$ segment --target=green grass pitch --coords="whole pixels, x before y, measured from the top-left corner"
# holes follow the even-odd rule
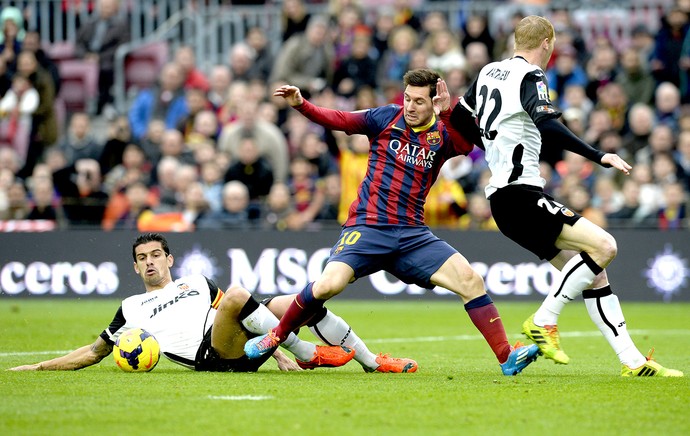
[[[562,344],[572,361],[565,367],[541,358],[516,377],[503,377],[492,354],[458,302],[329,302],[329,307],[348,321],[373,351],[417,359],[420,371],[413,374],[368,374],[354,361],[341,368],[287,373],[280,372],[272,359],[255,374],[195,373],[163,359],[152,373],[121,373],[110,356],[98,365],[75,372],[11,372],[3,370],[20,364],[37,362],[92,342],[110,321],[119,301],[1,300],[0,311],[0,435],[134,434],[341,435],[492,435],[496,434],[605,435],[690,435],[690,304],[623,304],[627,324],[639,349],[644,353],[655,346],[655,357],[661,364],[685,371],[684,379],[620,378],[618,360],[590,320],[581,300],[568,305],[561,317]],[[518,340],[521,322],[538,307],[538,303],[497,303],[511,341]],[[307,330],[300,336],[312,339]]]

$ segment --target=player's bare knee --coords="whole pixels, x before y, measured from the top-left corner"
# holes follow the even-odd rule
[[[617,243],[614,237],[610,234],[606,233],[597,246],[598,255],[597,257],[599,258],[597,262],[600,266],[605,267],[616,257],[617,253]]]
[[[326,300],[338,294],[343,290],[344,286],[342,286],[335,280],[331,278],[327,277],[322,277],[321,279],[317,280],[314,284],[312,288],[312,292],[315,298],[322,300]]]
[[[247,290],[240,286],[234,285],[227,289],[221,301],[219,306],[219,310],[240,310],[251,296]]]

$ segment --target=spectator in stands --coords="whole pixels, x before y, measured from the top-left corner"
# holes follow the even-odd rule
[[[591,202],[591,195],[589,190],[583,185],[578,184],[568,190],[567,200],[564,200],[573,210],[597,225],[604,229],[608,227],[606,216],[603,211],[593,206]]]
[[[140,180],[147,184],[150,182],[150,174],[153,168],[152,163],[146,159],[146,157],[140,146],[134,143],[129,143],[125,148],[122,157],[122,163],[114,167],[104,175],[104,190],[108,193],[112,193],[123,189],[135,180]]]
[[[675,5],[666,12],[661,21],[661,27],[656,34],[654,49],[650,63],[650,67],[657,84],[665,82],[669,82],[677,86],[680,86],[680,73],[679,64],[683,42],[688,32],[689,27],[687,14],[680,8]]]
[[[597,97],[597,103],[594,108],[606,110],[610,116],[613,128],[619,131],[623,132],[625,127],[628,107],[628,102],[627,97],[621,85],[615,82],[610,82],[598,88]]]
[[[575,85],[580,86],[584,88],[588,82],[587,74],[578,62],[576,49],[569,45],[560,45],[558,49],[555,53],[555,60],[553,66],[547,69],[546,76],[548,80],[549,88],[554,94],[551,98],[558,107],[565,108],[564,102],[565,90],[568,86]]]
[[[656,213],[661,206],[663,193],[660,186],[654,181],[651,165],[644,163],[635,163],[635,169],[631,174],[633,179],[635,180],[639,187],[640,193],[640,214],[647,215],[652,215]]]
[[[206,92],[198,88],[189,88],[185,90],[185,99],[188,113],[178,120],[176,127],[182,134],[185,142],[190,142],[194,129],[195,117],[201,112],[210,108],[210,104],[206,96]]]
[[[239,108],[238,120],[224,126],[218,141],[218,150],[228,154],[234,159],[238,157],[238,148],[243,137],[253,136],[259,149],[260,155],[267,159],[273,171],[274,181],[285,181],[287,177],[287,167],[289,162],[287,142],[282,132],[276,125],[258,118],[257,116],[258,102],[251,100],[245,100]]]
[[[257,26],[249,28],[245,37],[245,42],[253,51],[254,55],[252,71],[253,79],[265,82],[268,80],[275,60],[269,44],[269,39],[264,28]]]
[[[648,105],[641,103],[633,104],[628,113],[628,119],[627,124],[630,130],[623,136],[623,147],[629,156],[633,156],[641,149],[647,145],[653,128],[656,122],[653,109]]]
[[[671,127],[675,133],[679,130],[678,122],[680,115],[681,97],[680,92],[677,86],[669,82],[663,82],[657,86],[655,93],[655,113],[657,123],[665,124]]]
[[[311,17],[306,8],[304,0],[283,0],[281,12],[282,20],[282,41],[284,42],[296,34],[303,33],[306,31],[308,23]]]
[[[214,160],[203,163],[200,168],[200,181],[203,190],[204,196],[208,203],[211,210],[214,211],[220,211],[222,208],[222,191],[224,182],[223,178],[224,172],[222,166],[216,161]]]
[[[313,221],[323,206],[325,199],[323,181],[317,178],[315,167],[305,158],[298,155],[291,160],[290,165],[290,177],[288,183],[292,196],[295,202],[295,207],[300,216],[300,218],[305,226]]]
[[[205,216],[211,212],[209,204],[205,197],[203,188],[200,182],[194,182],[187,187],[183,196],[182,221],[190,231],[196,229],[198,222]]]
[[[164,120],[166,128],[170,129],[175,128],[177,124],[187,113],[187,109],[183,85],[184,78],[180,67],[175,63],[168,63],[163,66],[158,84],[152,88],[139,91],[129,111],[128,116],[134,138],[139,140],[144,136],[149,122],[153,119],[160,119]]]
[[[107,135],[100,158],[101,170],[104,175],[114,167],[122,163],[124,150],[128,144],[134,141],[127,117],[123,114],[108,123],[108,131]]]
[[[149,189],[146,184],[141,181],[133,181],[124,188],[124,194],[126,198],[128,207],[118,218],[113,227],[117,229],[138,230],[138,220],[145,214],[151,214],[151,208],[149,202]]]
[[[245,82],[247,83],[254,79],[261,79],[261,73],[255,69],[254,61],[255,59],[255,52],[246,42],[240,41],[231,46],[228,56],[228,61],[233,80]]]
[[[98,13],[80,27],[76,39],[76,52],[77,56],[91,62],[97,63],[99,68],[98,87],[99,95],[96,109],[98,114],[102,113],[105,106],[113,102],[111,88],[114,82],[114,75],[115,67],[114,63],[115,53],[119,46],[130,41],[130,25],[126,19],[119,14],[120,4],[119,0],[99,0],[97,9]]]
[[[600,135],[605,132],[613,128],[613,122],[610,114],[608,110],[600,108],[591,111],[589,115],[589,119],[587,124],[587,128],[582,139],[592,145],[593,147],[598,148],[599,144]]]
[[[233,81],[230,85],[225,103],[217,113],[220,125],[224,126],[237,120],[240,109],[245,101],[249,100],[249,86],[246,82],[240,81]]]
[[[434,11],[429,11],[424,14],[421,24],[421,30],[418,32],[420,40],[425,41],[435,32],[445,30],[450,30],[447,16],[444,11],[436,10]],[[459,37],[457,41],[459,44]]]
[[[634,156],[636,163],[645,163],[651,165],[657,155],[672,153],[675,147],[675,137],[673,131],[668,125],[660,124],[654,126],[650,135],[648,143],[646,146],[636,152]]]
[[[315,167],[315,178],[322,179],[331,174],[338,172],[338,167],[334,157],[329,152],[327,144],[323,141],[320,135],[313,131],[308,131],[302,138],[299,145],[297,154],[306,159]]]
[[[79,159],[90,159],[99,160],[103,151],[103,144],[97,140],[91,130],[91,120],[88,114],[83,112],[75,112],[70,119],[68,130],[61,141],[58,142],[57,147],[61,150],[67,161],[67,165],[71,165]]]
[[[267,160],[260,155],[257,144],[252,136],[248,136],[241,139],[237,152],[237,158],[235,162],[231,164],[224,176],[224,182],[235,180],[242,182],[248,189],[250,200],[257,201],[266,196],[269,192],[274,180],[273,173],[270,165]]]
[[[463,215],[459,218],[459,228],[466,230],[484,230],[497,231],[498,228],[492,216],[489,202],[483,193],[476,192],[469,195],[467,202],[467,213]]]
[[[621,209],[624,203],[624,197],[613,178],[599,176],[595,181],[591,202],[592,206],[598,209],[608,216],[616,212]]]
[[[11,6],[5,6],[0,13],[0,56],[5,62],[10,72],[15,73],[17,66],[17,57],[22,49],[22,43],[25,35],[23,14],[17,7]]]
[[[628,99],[631,104],[638,103],[651,104],[653,99],[656,86],[654,79],[645,68],[640,53],[632,48],[628,48],[622,51],[620,62],[620,69],[615,80],[623,89]]]
[[[599,89],[610,82],[615,81],[618,70],[618,55],[615,49],[609,42],[598,45],[593,48],[591,57],[586,64],[586,70],[588,78],[588,83],[586,87],[586,95],[593,101],[598,100],[598,93]]]
[[[366,86],[373,88],[377,87],[376,79],[377,63],[370,55],[371,47],[371,36],[368,29],[357,31],[353,36],[350,53],[344,57],[335,72],[333,82],[333,88],[337,94],[348,98],[353,96],[361,87]]]
[[[588,119],[591,112],[594,107],[594,103],[587,97],[586,93],[585,86],[572,84],[565,87],[564,94],[560,99],[561,103],[560,109],[564,111],[571,108],[575,108],[581,111],[584,120]]]
[[[296,34],[282,45],[273,67],[269,81],[274,82],[283,81],[299,87],[305,91],[311,93],[319,92],[332,82],[335,64],[334,63],[335,55],[332,43],[328,36],[328,22],[326,18],[319,16],[315,16],[311,18],[304,34]]]
[[[412,27],[404,25],[400,25],[391,30],[388,43],[388,48],[379,59],[378,63],[377,78],[377,84],[382,87],[394,86],[398,88],[404,74],[408,71],[412,52],[417,47],[418,41],[418,36],[416,32]]]
[[[22,44],[22,51],[26,50],[27,51],[33,52],[40,66],[49,73],[53,80],[55,95],[58,95],[61,87],[61,79],[57,65],[44,51],[41,46],[40,34],[36,31],[27,31]]]
[[[637,227],[646,228],[654,225],[654,219],[645,209],[640,202],[640,188],[638,182],[628,177],[623,183],[622,189],[623,203],[619,210],[608,214],[606,218],[611,227],[629,227],[627,228]]]
[[[404,25],[411,27],[417,33],[421,28],[421,20],[417,12],[415,11],[412,0],[394,0],[392,3],[394,14],[394,21],[397,26]]]
[[[481,43],[485,45],[490,59],[494,52],[495,41],[488,28],[488,22],[485,16],[477,14],[471,14],[467,19],[463,28],[464,32],[461,42],[462,48],[466,50],[467,46],[475,42]]]
[[[220,130],[219,129],[218,120],[214,112],[210,110],[203,110],[198,112],[194,118],[191,132],[187,135],[185,140],[191,149],[195,152],[197,144],[204,143],[210,143],[215,146],[217,142]]]
[[[656,155],[652,164],[652,173],[655,183],[663,188],[667,184],[679,182],[679,172],[671,153],[663,152]]]
[[[354,38],[356,33],[369,32],[369,27],[364,23],[363,16],[364,14],[361,7],[355,2],[342,4],[338,14],[330,16],[331,26],[331,37],[333,41],[335,56],[335,66],[338,67],[342,61],[351,54]]]
[[[56,222],[56,228],[63,228],[66,222],[64,212],[58,199],[56,198],[52,178],[48,177],[41,177],[32,179],[31,189],[30,210],[26,217],[29,220],[47,220]]]
[[[690,228],[688,216],[687,194],[683,187],[680,183],[675,182],[666,184],[663,189],[664,202],[664,206],[660,208],[657,214],[658,228],[662,230],[677,230]]]
[[[650,71],[651,67],[650,63],[655,47],[655,37],[645,24],[638,24],[632,29],[630,37],[630,49],[638,53],[642,62],[642,66],[645,71]]]
[[[22,161],[22,163],[26,161],[31,130],[32,117],[39,104],[39,97],[38,93],[27,78],[21,75],[15,75],[12,80],[12,87],[0,100],[0,143],[6,143],[16,150]]]
[[[168,212],[177,210],[178,206],[176,194],[176,178],[179,170],[182,164],[175,158],[171,156],[166,156],[161,158],[155,167],[156,180],[151,188],[157,199],[157,212]]]
[[[596,176],[595,178],[594,168],[591,161],[578,154],[571,152],[565,152],[563,160],[557,163],[555,167],[560,179],[562,180],[569,176],[574,176],[579,182],[583,186],[590,192],[593,187]]]
[[[230,181],[224,184],[222,195],[223,203],[223,208],[217,212],[211,212],[205,215],[196,222],[198,229],[246,229],[250,227],[250,222],[248,210],[250,201],[248,188],[242,183],[238,181]]]
[[[467,199],[464,191],[459,182],[455,179],[447,176],[450,172],[441,170],[436,181],[432,186],[427,197],[424,209],[424,215],[425,223],[430,227],[459,228],[460,224],[460,217],[466,213],[467,209]]]
[[[41,68],[33,52],[23,51],[18,55],[18,74],[28,78],[32,85],[37,91],[39,95],[39,104],[32,117],[30,139],[26,162],[20,174],[24,177],[30,175],[35,164],[46,148],[54,144],[58,138],[58,130],[56,114],[54,109],[55,101],[54,85],[50,75]]]
[[[681,131],[678,138],[677,145],[677,150],[674,156],[678,169],[680,177],[684,182],[686,191],[690,192],[690,131]]]
[[[160,149],[160,145],[162,141],[163,134],[166,130],[164,121],[160,119],[152,119],[148,124],[145,135],[140,139],[139,143],[146,156],[147,159],[155,165],[160,159],[161,154]]]
[[[468,76],[468,82],[471,83],[476,77],[483,66],[490,62],[490,54],[485,44],[478,42],[471,42],[465,47],[466,69]]]
[[[195,89],[206,92],[210,89],[209,81],[205,74],[197,68],[196,56],[193,48],[188,45],[182,45],[176,49],[173,58],[175,63],[179,66],[183,79],[183,86],[186,90]]]
[[[100,167],[98,161],[91,159],[81,159],[54,173],[55,188],[61,197],[64,210],[70,227],[83,226],[100,226],[103,219],[105,210],[108,200],[108,194],[103,191],[101,186],[102,182]]]
[[[427,53],[427,66],[446,75],[451,69],[464,69],[466,60],[456,35],[449,29],[441,29],[433,32],[424,41],[423,46]]]
[[[295,209],[289,187],[283,183],[275,183],[271,188],[264,205],[264,209],[262,213],[261,228],[266,229],[283,231],[286,230],[300,230],[304,223],[299,219],[299,215]]]
[[[163,132],[160,146],[161,158],[168,156],[173,157],[183,164],[195,164],[193,153],[189,148],[185,142],[182,133],[175,129],[168,129]]]
[[[372,43],[374,51],[373,57],[380,60],[389,49],[390,36],[394,28],[396,27],[394,19],[394,10],[389,6],[387,5],[379,8],[375,11],[375,18],[372,31]]]
[[[7,205],[5,209],[0,211],[0,220],[25,220],[30,212],[29,203],[25,186],[21,180],[17,179],[11,183],[6,190]]]
[[[232,79],[232,74],[229,67],[225,65],[216,65],[213,66],[209,75],[209,90],[207,97],[213,110],[217,113],[225,104],[228,97],[228,93]]]

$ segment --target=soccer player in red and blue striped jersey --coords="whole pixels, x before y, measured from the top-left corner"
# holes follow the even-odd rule
[[[332,130],[341,130],[349,134],[364,134],[371,140],[367,172],[358,190],[358,196],[351,206],[339,240],[333,247],[327,264],[320,278],[309,284],[297,295],[278,325],[266,335],[250,340],[244,347],[249,358],[258,358],[272,352],[294,331],[309,321],[328,299],[338,294],[352,281],[384,269],[406,283],[413,283],[426,288],[442,286],[458,294],[463,300],[470,318],[486,339],[496,356],[504,374],[515,375],[537,358],[537,346],[510,346],[497,310],[485,290],[482,277],[473,270],[466,259],[451,246],[434,235],[424,223],[424,206],[426,198],[444,162],[451,157],[468,154],[474,146],[450,125],[450,96],[445,83],[436,72],[426,69],[408,71],[404,77],[404,102],[402,106],[393,104],[356,112],[347,112],[318,107],[303,98],[298,87],[286,85],[275,90],[274,96],[285,98],[290,105],[312,121]],[[415,372],[418,364],[410,359],[396,359],[380,355],[371,364],[386,372]]]

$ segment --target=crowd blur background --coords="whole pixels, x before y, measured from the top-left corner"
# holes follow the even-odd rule
[[[63,229],[190,231],[198,229],[254,229],[309,230],[341,225],[367,166],[368,139],[362,135],[349,136],[315,125],[271,95],[280,84],[295,84],[314,104],[341,110],[358,110],[402,101],[402,75],[410,69],[425,67],[441,72],[456,102],[485,63],[512,56],[512,26],[527,14],[541,14],[554,22],[557,49],[546,71],[554,104],[563,112],[562,121],[582,139],[602,151],[618,153],[634,166],[629,178],[545,143],[541,165],[548,193],[604,228],[689,229],[687,210],[690,179],[690,0],[557,1],[287,0],[222,1],[37,0],[0,3],[0,231],[41,231]],[[469,155],[447,161],[427,200],[426,221],[433,228],[496,230],[484,191],[489,175],[481,150],[477,148]]]

